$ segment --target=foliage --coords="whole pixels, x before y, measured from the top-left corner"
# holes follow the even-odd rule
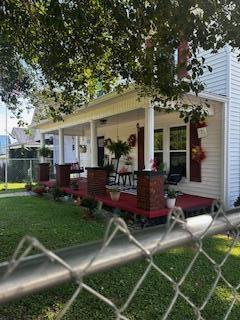
[[[107,186],[106,188],[109,192],[114,193],[116,193],[121,192],[121,188],[119,186],[115,185],[109,185],[111,186]]]
[[[43,157],[49,157],[51,154],[51,150],[47,147],[43,147],[39,149],[39,155]]]
[[[130,152],[132,148],[129,145],[126,141],[123,141],[118,139],[117,141],[111,141],[106,147],[111,153],[115,155],[115,158],[119,160],[121,157],[122,156],[127,156]]]
[[[27,182],[24,187],[26,187],[24,188],[28,191],[31,191],[33,186],[31,182]]]
[[[151,160],[151,170],[155,172],[164,173],[165,169],[165,164],[162,162],[161,161],[158,165],[158,161],[156,159],[152,159],[154,160]]]
[[[93,197],[84,197],[81,201],[81,206],[85,207],[89,209],[90,213],[93,213],[96,208],[97,208],[98,203],[97,199],[96,201]]]
[[[167,192],[167,198],[171,199],[175,199],[177,196],[177,191],[173,189],[168,189]]]
[[[63,193],[60,188],[56,186],[56,187],[51,188],[50,191],[50,192],[52,196],[55,201],[59,199],[60,197],[64,195],[64,191]]]
[[[238,196],[234,203],[234,207],[239,207],[240,205],[240,196]]]
[[[125,161],[125,165],[133,165],[133,157],[129,156],[128,156]]]
[[[70,185],[73,190],[78,190],[79,186],[77,180],[71,180],[71,181]]]
[[[45,191],[45,190],[44,186],[40,184],[36,184],[32,189],[32,191],[38,195],[42,195]]]
[[[200,78],[206,70],[211,71],[211,66],[206,65],[205,59],[198,56],[199,48],[216,52],[227,43],[236,48],[240,48],[240,8],[238,0],[193,0],[113,1],[43,1],[39,0],[20,1],[5,0],[0,7],[0,96],[17,112],[22,109],[15,106],[24,97],[29,97],[34,104],[41,104],[39,117],[51,117],[57,120],[102,93],[110,92],[114,87],[120,91],[134,82],[140,96],[150,96],[165,107],[169,101],[177,101],[176,108],[183,116],[182,105],[178,103],[184,93],[192,91],[197,94],[205,87]],[[185,58],[176,63],[174,59],[175,53],[181,44],[182,54]],[[185,76],[180,76],[186,68],[189,73]],[[188,48],[183,48],[184,43],[190,44]],[[185,112],[184,119],[190,118]]]
[[[44,198],[28,197],[18,197],[14,199],[1,199],[0,206],[1,218],[0,222],[1,240],[0,261],[9,260],[20,239],[30,232],[32,236],[37,237],[49,250],[55,250],[65,247],[77,245],[91,241],[102,240],[105,232],[105,225],[94,220],[90,222],[82,218],[83,213],[81,209],[69,204],[48,201]],[[2,318],[19,320],[26,319],[55,319],[58,312],[65,302],[69,300],[76,288],[76,284],[68,284],[52,289],[0,306],[0,313]],[[160,319],[175,295],[170,282],[152,269],[148,274],[143,284],[124,314],[129,319],[142,319],[147,320]],[[141,277],[146,269],[148,262],[142,260],[104,272],[100,272],[85,279],[85,283],[108,298],[119,306],[124,305],[130,291]],[[196,304],[205,298],[208,290],[216,278],[216,271],[212,265],[201,253],[185,281],[181,286],[181,290]],[[107,320],[116,316],[111,309],[84,290],[66,314],[66,319],[70,320],[83,319],[81,320],[95,319]],[[180,247],[155,256],[154,262],[178,282],[196,253],[190,246]],[[212,296],[204,314],[204,319],[220,320],[232,300],[232,296],[225,283],[220,281],[217,293]],[[215,237],[209,237],[204,244],[204,248],[212,259],[221,263],[224,254],[229,250],[231,238],[222,235]],[[233,285],[239,282],[240,272],[239,267],[240,246],[232,249],[227,262],[221,267],[225,276]],[[195,311],[191,309],[180,298],[169,319],[179,320],[196,318]],[[232,309],[230,316],[231,320],[239,320],[239,304]]]

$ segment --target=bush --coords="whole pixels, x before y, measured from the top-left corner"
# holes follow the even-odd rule
[[[53,198],[53,200],[57,201],[55,200],[57,200],[64,195],[64,192],[61,191],[60,188],[56,187],[54,187],[50,189],[50,192]]]
[[[240,197],[239,195],[237,199],[236,199],[234,203],[234,207],[239,207],[240,205]]]
[[[38,184],[36,185],[32,188],[32,190],[33,192],[39,195],[42,195],[45,191],[45,190],[44,186],[43,186],[39,184]]]
[[[82,199],[81,202],[81,206],[88,208],[90,213],[93,214],[94,211],[97,207],[98,203],[99,202],[94,199],[95,198],[88,197],[86,197]]]

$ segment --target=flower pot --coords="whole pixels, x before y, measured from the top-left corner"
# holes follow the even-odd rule
[[[111,200],[114,201],[119,201],[120,196],[121,192],[120,191],[116,192],[111,192],[110,190],[109,194],[110,193]]]
[[[171,209],[175,207],[176,202],[176,198],[167,198],[166,200],[166,204],[167,208]]]

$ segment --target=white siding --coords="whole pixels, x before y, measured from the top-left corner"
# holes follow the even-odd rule
[[[202,75],[201,79],[205,84],[205,91],[213,93],[222,95],[226,95],[227,93],[227,75],[228,69],[227,71],[228,48],[226,47],[222,49],[217,53],[213,54],[212,54],[208,51],[200,51],[199,56],[199,57],[203,57],[207,60],[205,60],[205,64],[210,66],[214,69],[210,72],[206,69],[203,76]]]
[[[236,53],[231,53],[230,64],[230,80],[229,93],[230,97],[229,108],[229,148],[228,152],[229,176],[229,188],[228,193],[229,205],[232,205],[236,198],[240,193],[240,64],[237,60]]]

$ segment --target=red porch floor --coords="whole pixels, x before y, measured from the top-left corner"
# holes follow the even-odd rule
[[[104,196],[96,196],[96,199],[103,202],[103,204],[107,206],[112,208],[116,208],[149,218],[154,218],[168,215],[171,209],[166,208],[152,211],[148,211],[141,209],[137,208],[137,196],[133,195],[122,192],[119,201],[112,201],[109,194],[107,194]],[[186,194],[177,197],[176,206],[181,207],[185,211],[195,211],[197,210],[211,207],[212,203],[214,199],[210,198],[203,197],[190,195]],[[70,188],[62,188],[63,191],[69,194],[82,197],[87,196],[87,183],[85,179],[81,179],[78,190],[73,190]],[[50,187],[54,186],[55,182],[54,180],[42,182],[45,186]]]

